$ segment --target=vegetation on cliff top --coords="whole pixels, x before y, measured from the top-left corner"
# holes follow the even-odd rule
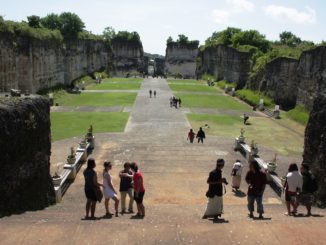
[[[111,27],[106,27],[103,32],[103,37],[107,42],[111,44],[114,43],[124,43],[126,42],[132,44],[138,45],[142,45],[140,37],[138,33],[134,31],[135,32],[121,31],[117,32]]]
[[[189,38],[183,34],[179,34],[181,35],[178,35],[178,39],[175,42],[171,36],[167,39],[167,46],[169,47],[173,47],[171,46],[177,45],[192,48],[197,49],[199,45],[199,41],[197,40],[189,40]]]

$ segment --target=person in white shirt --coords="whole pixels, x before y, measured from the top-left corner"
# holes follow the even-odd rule
[[[236,161],[233,166],[232,173],[231,171],[232,181],[232,190],[236,192],[237,192],[240,187],[241,182],[241,178],[243,166],[240,160],[236,160]]]
[[[295,215],[297,212],[298,203],[297,200],[298,195],[301,191],[302,190],[303,180],[302,176],[299,171],[298,168],[297,164],[293,163],[289,166],[287,177],[286,175],[286,181],[284,185],[285,192],[285,196],[287,211],[284,215]],[[291,205],[293,208],[292,212],[291,210]]]

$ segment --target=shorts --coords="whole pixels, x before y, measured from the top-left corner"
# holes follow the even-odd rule
[[[297,194],[294,192],[292,192],[286,191],[285,196],[285,200],[288,202],[296,202],[297,200]]]
[[[300,204],[305,205],[305,206],[309,205],[311,206],[313,202],[313,194],[309,193],[301,193],[299,197],[299,200]]]
[[[142,204],[143,203],[143,199],[145,192],[138,192],[138,194],[137,198],[134,191],[134,199],[137,204]]]
[[[97,198],[94,190],[90,189],[85,189],[85,194],[87,199],[89,199],[93,201],[97,201]]]

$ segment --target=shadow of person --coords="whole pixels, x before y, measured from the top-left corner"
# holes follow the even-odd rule
[[[308,215],[301,213],[299,213],[295,215],[292,217],[299,218],[308,218],[312,217],[316,218],[320,218],[324,217],[324,215],[316,214],[311,214],[310,216],[306,216]]]
[[[241,198],[246,197],[246,195],[243,191],[239,190],[235,190],[237,191],[234,191],[234,195]]]
[[[80,219],[83,221],[94,221],[99,220],[102,218],[94,217],[87,217],[89,218],[84,217]]]
[[[131,219],[142,219],[145,217],[137,215],[134,215],[129,218]]]
[[[248,126],[253,125],[249,122],[246,122],[245,125]]]
[[[106,214],[101,217],[99,218],[102,219],[112,219],[113,215],[111,214]]]
[[[270,217],[264,217],[262,218],[256,217],[251,218],[254,220],[260,221],[258,220],[264,221],[268,220],[272,220],[272,218]]]
[[[214,219],[210,219],[213,223],[214,224],[229,223],[229,221],[224,219],[225,218],[212,218]]]

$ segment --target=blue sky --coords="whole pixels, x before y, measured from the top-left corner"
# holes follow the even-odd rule
[[[199,1],[187,0],[94,0],[90,1],[82,0],[7,0],[0,0],[0,14],[6,19],[19,21],[26,20],[26,16],[34,14],[42,17],[49,13],[58,13],[69,11],[78,14],[86,24],[86,29],[100,35],[105,27],[110,26],[117,30],[137,31],[140,35],[146,52],[164,54],[165,50],[166,39],[170,36],[177,38],[178,34],[185,34],[191,39],[196,39],[203,43],[213,32],[222,30],[229,26],[238,27],[244,29],[256,29],[265,35],[269,40],[277,40],[280,32],[285,30],[290,31],[303,39],[318,42],[326,39],[325,27],[326,23],[326,1],[318,0],[278,0],[274,1],[268,0],[203,0]]]

